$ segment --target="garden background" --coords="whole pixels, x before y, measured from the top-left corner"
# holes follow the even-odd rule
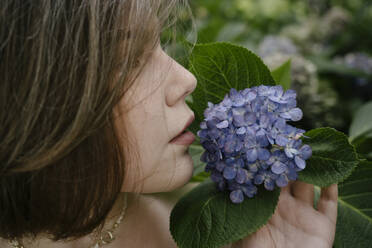
[[[181,12],[180,26],[177,35],[195,43],[230,42],[247,48],[257,54],[270,69],[274,70],[290,60],[291,67],[291,88],[297,91],[298,106],[303,110],[304,116],[302,120],[296,123],[296,127],[308,130],[320,127],[332,127],[348,135],[350,143],[354,145],[360,161],[359,166],[347,180],[339,184],[339,213],[335,243],[335,247],[371,247],[372,229],[372,4],[365,0],[263,0],[190,0],[195,25],[193,30],[189,16],[185,13],[183,20]],[[184,53],[185,48],[169,47],[179,62],[188,68],[188,60]],[[197,180],[198,174],[204,176],[198,154],[195,158],[196,171],[193,177]]]
[[[187,39],[197,43],[230,42],[247,48],[262,58],[265,64],[273,70],[291,58],[292,88],[298,91],[298,103],[305,115],[297,126],[306,130],[324,126],[329,126],[348,134],[354,115],[363,105],[372,100],[372,3],[367,0],[263,0],[190,0],[195,26],[191,28],[189,15],[185,14],[184,20],[180,19],[177,37],[195,36]],[[175,52],[175,57],[187,67],[187,61],[180,50]],[[367,156],[372,159],[372,153]],[[372,147],[372,142],[368,144]]]

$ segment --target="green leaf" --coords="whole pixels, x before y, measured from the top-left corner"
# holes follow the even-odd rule
[[[191,178],[190,182],[203,182],[208,179],[211,175],[211,173],[209,172],[203,172],[205,171],[201,172],[195,175]]]
[[[205,150],[200,144],[193,144],[189,146],[189,153],[191,156],[193,161],[194,167],[193,175],[196,175],[204,171],[204,167],[205,165],[200,159],[201,156]]]
[[[195,120],[189,129],[195,133],[199,128],[200,123],[204,118],[203,114],[207,106],[207,102],[217,103],[221,102],[226,94],[233,88],[237,90],[241,90],[246,88],[263,84],[268,85],[276,85],[269,70],[264,64],[261,59],[247,49],[243,47],[221,42],[222,43],[199,44],[195,46],[190,56],[189,67],[190,71],[194,74],[198,81],[197,87],[192,94],[192,102],[188,101],[189,106],[195,113]]]
[[[303,143],[310,145],[312,149],[313,153],[310,159],[306,161],[306,168],[299,173],[299,180],[323,187],[340,182],[347,178],[352,172],[359,162],[354,148],[348,141],[348,139],[346,135],[332,128],[318,128],[309,131],[304,134],[307,138],[303,138]]]
[[[335,240],[334,245],[336,248],[347,247],[360,248],[371,247],[372,227],[372,161],[364,161],[359,165],[350,177],[339,185],[338,214]]]
[[[355,147],[358,154],[359,155],[367,159],[372,160],[372,132],[369,132],[368,134],[361,136],[355,140],[354,140],[353,144]]]
[[[252,199],[246,199],[240,204],[233,204],[230,200],[227,192],[219,192],[216,188],[214,183],[208,180],[195,188],[182,198],[176,205],[172,211],[170,219],[170,231],[179,248],[217,248],[234,242],[256,231],[268,221],[274,212],[279,196],[279,190],[269,191],[263,189]]]
[[[273,77],[277,84],[282,86],[285,91],[291,87],[291,60],[289,59],[288,61],[284,63],[280,66],[272,71],[271,73]]]
[[[369,102],[364,105],[357,111],[351,124],[349,132],[350,140],[352,142],[356,142],[357,138],[362,136],[372,131],[372,102]]]
[[[189,146],[189,153],[191,156],[193,161],[194,167],[193,176],[191,180],[191,182],[202,182],[208,178],[209,178],[210,174],[205,172],[204,171],[205,164],[201,161],[200,160],[201,155],[202,155],[205,150],[200,144],[193,144]]]

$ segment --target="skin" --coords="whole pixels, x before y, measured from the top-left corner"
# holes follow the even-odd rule
[[[314,196],[314,186],[303,182],[296,181],[281,189],[278,206],[274,214],[267,224],[252,235],[237,242],[231,247],[236,248],[246,248],[250,247],[261,248],[282,248],[300,247],[305,248],[310,247],[325,248],[332,247],[334,239],[336,226],[337,214],[337,205],[338,189],[336,184],[330,186],[321,190],[321,195],[317,204],[317,209],[313,208]]]
[[[194,114],[185,102],[185,97],[193,92],[196,86],[196,78],[188,71],[167,55],[158,43],[147,61],[143,70],[130,90],[122,99],[114,111],[118,114],[116,125],[119,131],[123,128],[130,130],[128,133],[130,142],[137,143],[139,151],[139,160],[133,159],[127,161],[127,170],[122,191],[127,192],[139,191],[145,193],[168,192],[186,184],[192,175],[193,165],[191,157],[187,152],[188,146],[170,143],[170,140],[181,132],[187,122]],[[131,161],[138,161],[137,165]],[[124,142],[128,139],[123,138]]]

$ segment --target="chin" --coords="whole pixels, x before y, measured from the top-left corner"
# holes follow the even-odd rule
[[[174,179],[172,181],[171,186],[168,191],[172,191],[182,187],[188,183],[191,179],[193,175],[193,164],[191,159],[191,166],[189,166],[185,167],[182,171],[180,170],[178,170],[178,175],[175,175]]]
[[[172,187],[169,191],[171,191],[179,188],[182,187],[189,182],[193,175],[193,171],[194,167],[193,161],[190,155],[188,153],[185,160],[181,165],[180,164],[177,168],[175,172],[174,178],[171,183]]]
[[[158,174],[151,177],[146,180],[143,188],[142,193],[152,193],[169,192],[180,188],[189,182],[192,177],[193,173],[193,168],[194,168],[192,159],[190,155],[188,155],[177,164],[177,166],[173,166],[169,169],[167,174]]]
[[[143,174],[143,170],[141,175],[141,172],[133,168],[131,171],[127,171],[126,177],[121,192],[148,193],[154,193],[169,192],[180,188],[189,182],[192,177],[194,167],[193,162],[191,156],[187,153],[182,154],[184,155],[179,156],[179,160],[175,163],[171,161],[167,160],[155,163],[151,167],[158,169],[151,169]]]

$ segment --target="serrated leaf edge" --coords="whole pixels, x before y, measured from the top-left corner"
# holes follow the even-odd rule
[[[275,212],[276,209],[279,201],[280,191],[280,189],[275,189],[276,193],[274,193],[276,197],[275,202],[275,206],[273,210],[267,219],[264,223],[258,226],[256,230],[252,231],[251,233],[247,233],[242,235],[236,235],[231,238],[233,240],[231,243],[235,242],[239,240],[248,236],[249,235],[254,233],[267,224]],[[182,243],[180,244],[175,238],[171,230],[172,223],[174,222],[172,221],[173,211],[174,207],[171,212],[169,230],[173,239],[180,248],[189,248],[187,247],[182,247]],[[196,190],[199,185],[193,189],[183,196],[182,198],[186,197],[189,194],[195,190]],[[215,194],[215,195],[206,201],[202,208],[213,198],[217,196],[219,194]],[[217,248],[219,247],[213,246],[209,246],[207,243],[207,247],[198,247],[201,248]],[[228,243],[224,243],[220,245],[222,246],[230,244]],[[200,211],[200,215],[199,218],[200,218],[202,211]],[[202,182],[206,184],[206,181]],[[189,247],[192,248],[196,248],[194,247]],[[252,200],[254,199],[253,197]]]
[[[352,168],[349,173],[346,174],[344,178],[337,182],[337,184],[341,183],[347,179],[355,170],[360,162],[361,162],[358,158],[358,154],[354,145],[351,144],[346,134],[334,128],[330,127],[322,127],[313,129],[306,131],[308,132],[321,129],[321,130],[325,130],[329,129],[337,132],[344,136],[350,146],[351,146],[356,159],[355,162],[356,163]],[[316,186],[325,187],[332,185],[332,183],[331,184],[319,185]],[[308,182],[309,183],[313,184],[314,183]],[[351,160],[350,162],[352,162]]]

